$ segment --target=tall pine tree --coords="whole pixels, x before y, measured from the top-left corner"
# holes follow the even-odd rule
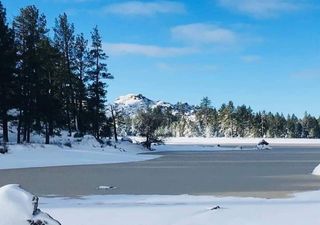
[[[89,68],[87,72],[87,79],[89,83],[88,90],[89,94],[88,107],[92,119],[91,130],[95,137],[99,139],[100,137],[100,131],[102,126],[106,120],[105,112],[106,92],[106,87],[105,79],[113,79],[113,76],[109,73],[107,69],[107,65],[105,61],[108,57],[104,52],[102,46],[102,39],[96,26],[93,30],[91,34],[92,43],[91,48],[89,54]]]
[[[39,110],[40,110],[39,101],[41,90],[40,78],[41,76],[41,63],[39,50],[42,41],[47,39],[46,35],[48,31],[46,27],[46,19],[44,15],[40,13],[38,9],[34,6],[28,6],[21,9],[19,16],[15,17],[14,21],[15,39],[18,51],[17,50],[19,60],[18,67],[19,71],[18,75],[19,81],[19,94],[20,106],[18,107],[20,111],[18,130],[18,143],[20,140],[20,128],[23,127],[23,141],[30,142],[30,135],[33,128],[38,131],[41,130]]]
[[[85,38],[83,34],[81,33],[82,34],[76,36],[75,47],[74,45],[75,67],[75,72],[77,79],[75,86],[76,99],[77,117],[76,123],[77,123],[78,130],[81,135],[87,131],[87,126],[85,125],[85,121],[86,113],[84,107],[84,103],[86,100],[86,92],[85,79],[86,71],[88,67],[88,57],[89,53],[88,46],[88,42]]]
[[[76,80],[74,73],[74,47],[75,43],[74,26],[72,23],[69,23],[67,15],[64,13],[57,18],[55,22],[54,33],[54,40],[55,46],[60,52],[62,56],[61,65],[60,64],[61,86],[62,96],[65,102],[66,120],[68,128],[69,136],[73,130],[77,130],[76,123],[76,108],[75,101],[76,99],[74,91]]]
[[[16,61],[16,55],[14,41],[14,33],[12,29],[8,25],[6,19],[6,11],[1,2],[0,3],[0,97],[0,120],[2,120],[3,138],[3,142],[9,142],[8,131],[8,110],[14,107],[14,82],[15,78],[14,76]]]

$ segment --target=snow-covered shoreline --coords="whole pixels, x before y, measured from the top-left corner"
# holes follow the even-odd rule
[[[276,225],[284,224],[297,225],[314,225],[319,224],[320,218],[319,214],[320,204],[320,191],[316,191],[297,194],[292,198],[286,199],[272,199],[225,197],[199,196],[182,195],[174,196],[143,196],[123,195],[101,196],[85,196],[79,199],[47,198],[42,199],[41,208],[43,208],[57,219],[63,224],[69,225],[74,224],[86,224],[105,225],[108,220],[108,224],[117,225],[129,224],[133,225],[205,225],[209,224],[230,225],[238,224],[267,225],[273,224]]]
[[[0,205],[2,205],[0,225],[29,225],[28,219],[36,222],[39,219],[46,222],[43,224],[54,225],[59,225],[58,221],[64,225],[70,225],[74,224],[83,225],[91,224],[100,225],[110,224],[115,225],[122,225],[126,224],[137,225],[207,225],[211,224],[228,225],[240,224],[253,225],[281,225],[285,224],[296,225],[314,225],[319,224],[320,218],[319,214],[320,204],[320,191],[315,191],[296,194],[291,198],[279,199],[270,199],[234,197],[197,196],[187,195],[105,195],[83,196],[79,198],[66,198],[56,197],[40,198],[39,203],[39,208],[50,214],[50,216],[39,210],[35,215],[33,205],[33,195],[15,185],[8,185],[0,189]]]
[[[8,154],[0,155],[0,169],[13,169],[28,168],[43,167],[62,166],[85,165],[101,164],[120,163],[141,161],[154,159],[161,156],[138,154],[145,152],[140,145],[126,143],[122,143],[115,148],[113,146],[99,147],[89,147],[88,145],[80,146],[76,146],[71,148],[63,146],[54,145],[32,144],[10,145]]]
[[[191,137],[188,138],[184,137],[176,137],[178,138],[170,137],[172,138],[167,138],[165,139],[165,143],[169,145],[205,145],[219,145],[217,144],[224,145],[255,145],[260,142],[263,138],[227,138],[223,137],[219,138],[220,137],[213,138]],[[274,138],[265,138],[265,140],[274,146],[301,146],[320,147],[320,139],[308,139]]]

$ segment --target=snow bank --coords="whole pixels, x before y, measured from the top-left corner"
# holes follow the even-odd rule
[[[31,194],[20,188],[19,185],[11,184],[0,188],[0,225],[28,225],[34,223],[38,225],[59,225],[61,224],[52,218],[47,214],[42,212],[38,208],[38,197]]]
[[[299,194],[292,198],[284,199],[269,199],[247,198],[224,197],[220,198],[211,196],[191,196],[187,195],[171,196],[144,196],[122,195],[100,196],[89,196],[76,199],[64,198],[48,198],[44,200],[46,210],[56,216],[62,224],[83,224],[106,225],[106,223],[114,225],[123,225],[125,224],[136,225],[210,225],[214,224],[221,225],[305,225],[315,225],[319,224],[320,218],[319,212],[320,208],[320,191]]]
[[[9,153],[0,156],[0,169],[10,169],[23,168],[42,167],[76,165],[104,164],[115,163],[133,162],[154,159],[161,156],[139,154],[145,151],[141,146],[129,143],[121,143],[117,145],[117,149],[111,146],[100,147],[94,147],[95,141],[90,138],[88,140],[93,142],[91,144],[81,142],[78,144],[74,144],[72,148],[63,146],[53,145],[30,144],[26,145],[9,145]]]
[[[315,167],[312,173],[314,175],[320,176],[320,164],[316,167]]]
[[[262,138],[211,138],[193,137],[187,138],[189,137],[180,137],[176,138],[169,138],[165,139],[165,143],[167,144],[178,145],[218,145],[216,144],[225,145],[256,145],[260,142]],[[320,146],[320,139],[293,139],[287,138],[289,139],[283,138],[265,138],[266,141],[272,146],[290,145],[301,146]]]

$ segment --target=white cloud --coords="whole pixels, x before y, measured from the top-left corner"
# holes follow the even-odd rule
[[[261,56],[257,55],[245,55],[241,57],[241,60],[246,63],[257,63],[261,61],[262,60]]]
[[[176,26],[171,29],[171,39],[184,43],[182,47],[171,46],[167,47],[156,45],[151,45],[131,43],[105,43],[105,49],[109,55],[139,55],[151,57],[164,57],[177,56],[190,55],[196,53],[205,51],[237,49],[239,45],[245,46],[246,41],[245,36],[238,33],[230,29],[211,24],[201,23],[194,23],[196,24],[191,24]],[[251,58],[248,57],[243,60],[250,61],[259,60],[251,55]]]
[[[187,47],[163,47],[152,45],[135,44],[131,43],[106,43],[104,46],[105,51],[109,54],[112,55],[139,55],[153,57],[166,57],[175,56],[186,55],[194,53],[197,51],[196,49]]]
[[[279,14],[286,12],[296,11],[300,9],[303,5],[295,0],[218,0],[219,3],[224,7],[243,13],[248,14],[255,17],[262,18],[273,17],[278,15]]]
[[[179,40],[196,45],[211,44],[222,45],[229,44],[233,44],[237,42],[237,34],[233,31],[229,29],[216,26],[211,24],[199,23],[189,24],[185,25],[177,26],[171,29],[171,34],[174,40]]]
[[[110,13],[126,15],[133,15],[150,16],[155,14],[176,13],[183,13],[186,11],[185,6],[181,3],[176,2],[172,1],[155,1],[151,2],[133,1],[129,1],[127,2],[117,3],[106,6],[103,10],[106,13]]]

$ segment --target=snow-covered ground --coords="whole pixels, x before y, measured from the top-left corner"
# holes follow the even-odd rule
[[[177,138],[169,138],[165,139],[165,143],[169,145],[218,145],[216,144],[225,145],[256,145],[263,139],[261,138],[211,138],[193,137],[187,138],[189,137],[179,137]],[[297,146],[319,146],[320,148],[320,139],[300,139],[280,138],[265,138],[265,139],[271,146],[275,145],[276,146],[283,146],[281,145],[288,146],[292,145]]]
[[[117,145],[117,149],[111,146],[106,146],[102,147],[98,146],[94,147],[93,143],[80,143],[78,144],[73,144],[72,148],[64,146],[54,145],[32,144],[24,145],[9,145],[9,154],[0,155],[0,169],[26,168],[37,167],[62,166],[67,165],[79,165],[98,164],[117,163],[141,161],[153,159],[160,156],[139,154],[146,151],[140,145],[128,143],[122,143]]]
[[[38,207],[38,197],[35,196],[20,188],[19,185],[11,184],[0,188],[0,225],[59,225],[59,222],[58,222],[52,218],[47,214],[42,212]]]
[[[221,225],[306,225],[315,225],[320,224],[320,191],[299,194],[292,198],[286,199],[276,199],[238,198],[230,197],[220,198],[209,196],[191,196],[187,195],[175,196],[130,196],[125,195],[113,196],[91,196],[78,199],[47,198],[41,200],[40,206],[65,225],[85,225],[89,224],[102,225],[108,224],[115,225],[181,225],[210,225],[214,224]],[[212,209],[218,205],[221,209]]]
[[[320,164],[315,168],[314,169],[312,173],[313,175],[320,176]]]
[[[171,151],[218,151],[251,150],[258,150],[256,146],[260,141],[261,143],[262,138],[215,138],[193,137],[179,137],[175,138],[165,138],[164,141],[165,145],[155,145],[151,148],[158,152]],[[263,140],[265,140],[270,144],[271,148],[274,146],[284,146],[291,147],[289,146],[302,147],[320,147],[320,139],[296,139],[274,138],[267,138]],[[144,138],[138,137],[131,137],[131,139],[137,142],[144,141]]]
[[[172,196],[142,195],[138,196],[130,195],[90,196],[86,196],[79,198],[41,198],[39,201],[39,208],[50,214],[50,216],[39,210],[35,210],[35,196],[21,189],[16,185],[8,185],[0,189],[0,225],[28,225],[28,220],[35,221],[40,220],[44,222],[38,224],[58,225],[58,221],[64,225],[86,225],[90,224],[101,225],[111,224],[112,225],[185,225],[262,225],[315,225],[320,224],[320,191],[309,192],[297,194],[291,198],[281,199],[240,198],[230,197],[196,196],[184,195]]]

